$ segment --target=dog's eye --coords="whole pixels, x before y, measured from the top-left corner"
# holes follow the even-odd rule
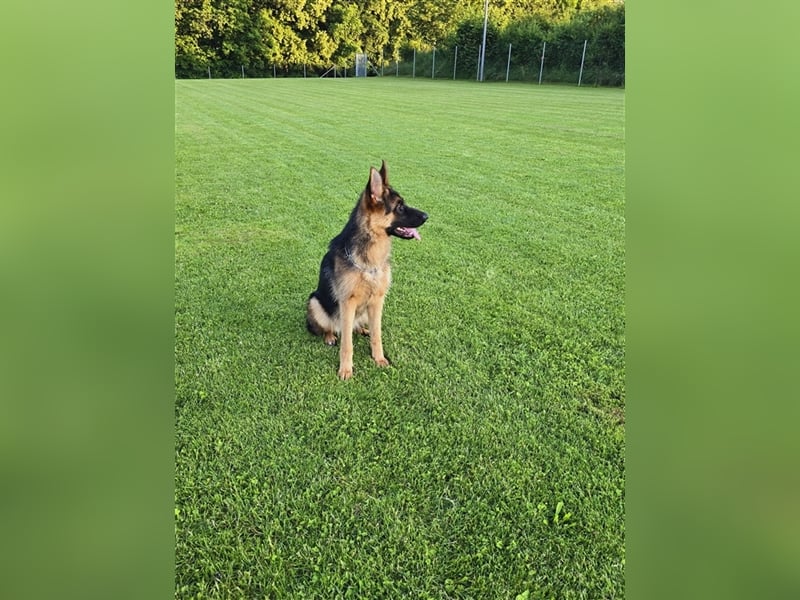
[[[396,208],[396,212],[399,214],[402,214],[405,210],[405,208],[403,204],[401,203],[402,204],[398,204]]]

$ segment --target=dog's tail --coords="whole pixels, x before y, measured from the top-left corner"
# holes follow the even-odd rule
[[[309,332],[314,335],[319,336],[323,335],[323,331],[319,324],[312,317],[310,308],[308,308],[306,315],[306,325]],[[314,290],[309,296],[307,301],[309,304],[311,300],[316,297],[318,291]]]

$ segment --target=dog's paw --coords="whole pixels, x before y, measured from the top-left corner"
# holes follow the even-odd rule
[[[340,367],[338,371],[338,375],[341,380],[347,380],[351,378],[353,374],[352,366],[348,367]]]
[[[390,366],[390,362],[386,357],[382,357],[379,359],[375,359],[376,364],[380,367],[385,367]]]
[[[337,339],[335,335],[331,333],[327,333],[329,334],[325,334],[324,341],[326,345],[331,346],[335,346],[337,342]]]

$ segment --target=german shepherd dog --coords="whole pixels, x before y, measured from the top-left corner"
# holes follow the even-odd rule
[[[371,356],[379,366],[388,366],[389,362],[383,353],[381,324],[384,301],[391,282],[391,272],[389,262],[392,236],[404,239],[421,239],[417,230],[429,218],[426,213],[407,205],[401,195],[389,185],[386,163],[382,161],[381,169],[370,168],[369,180],[341,233],[331,240],[327,252],[322,259],[317,289],[309,295],[307,307],[307,328],[313,334],[323,336],[326,345],[336,345],[336,334],[341,334],[340,354],[338,375],[341,380],[348,380],[353,374],[353,331],[370,336]]]

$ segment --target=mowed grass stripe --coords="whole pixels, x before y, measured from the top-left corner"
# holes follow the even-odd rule
[[[622,597],[624,577],[624,91],[371,78],[367,80],[248,80],[176,81],[176,597],[475,597]],[[304,305],[328,240],[340,230],[366,180],[369,165],[388,161],[392,182],[408,201],[431,214],[420,241],[394,243],[394,282],[385,307],[385,347],[395,366],[384,370],[371,365],[367,340],[356,340],[354,379],[344,384],[335,378],[338,353],[304,331]]]

